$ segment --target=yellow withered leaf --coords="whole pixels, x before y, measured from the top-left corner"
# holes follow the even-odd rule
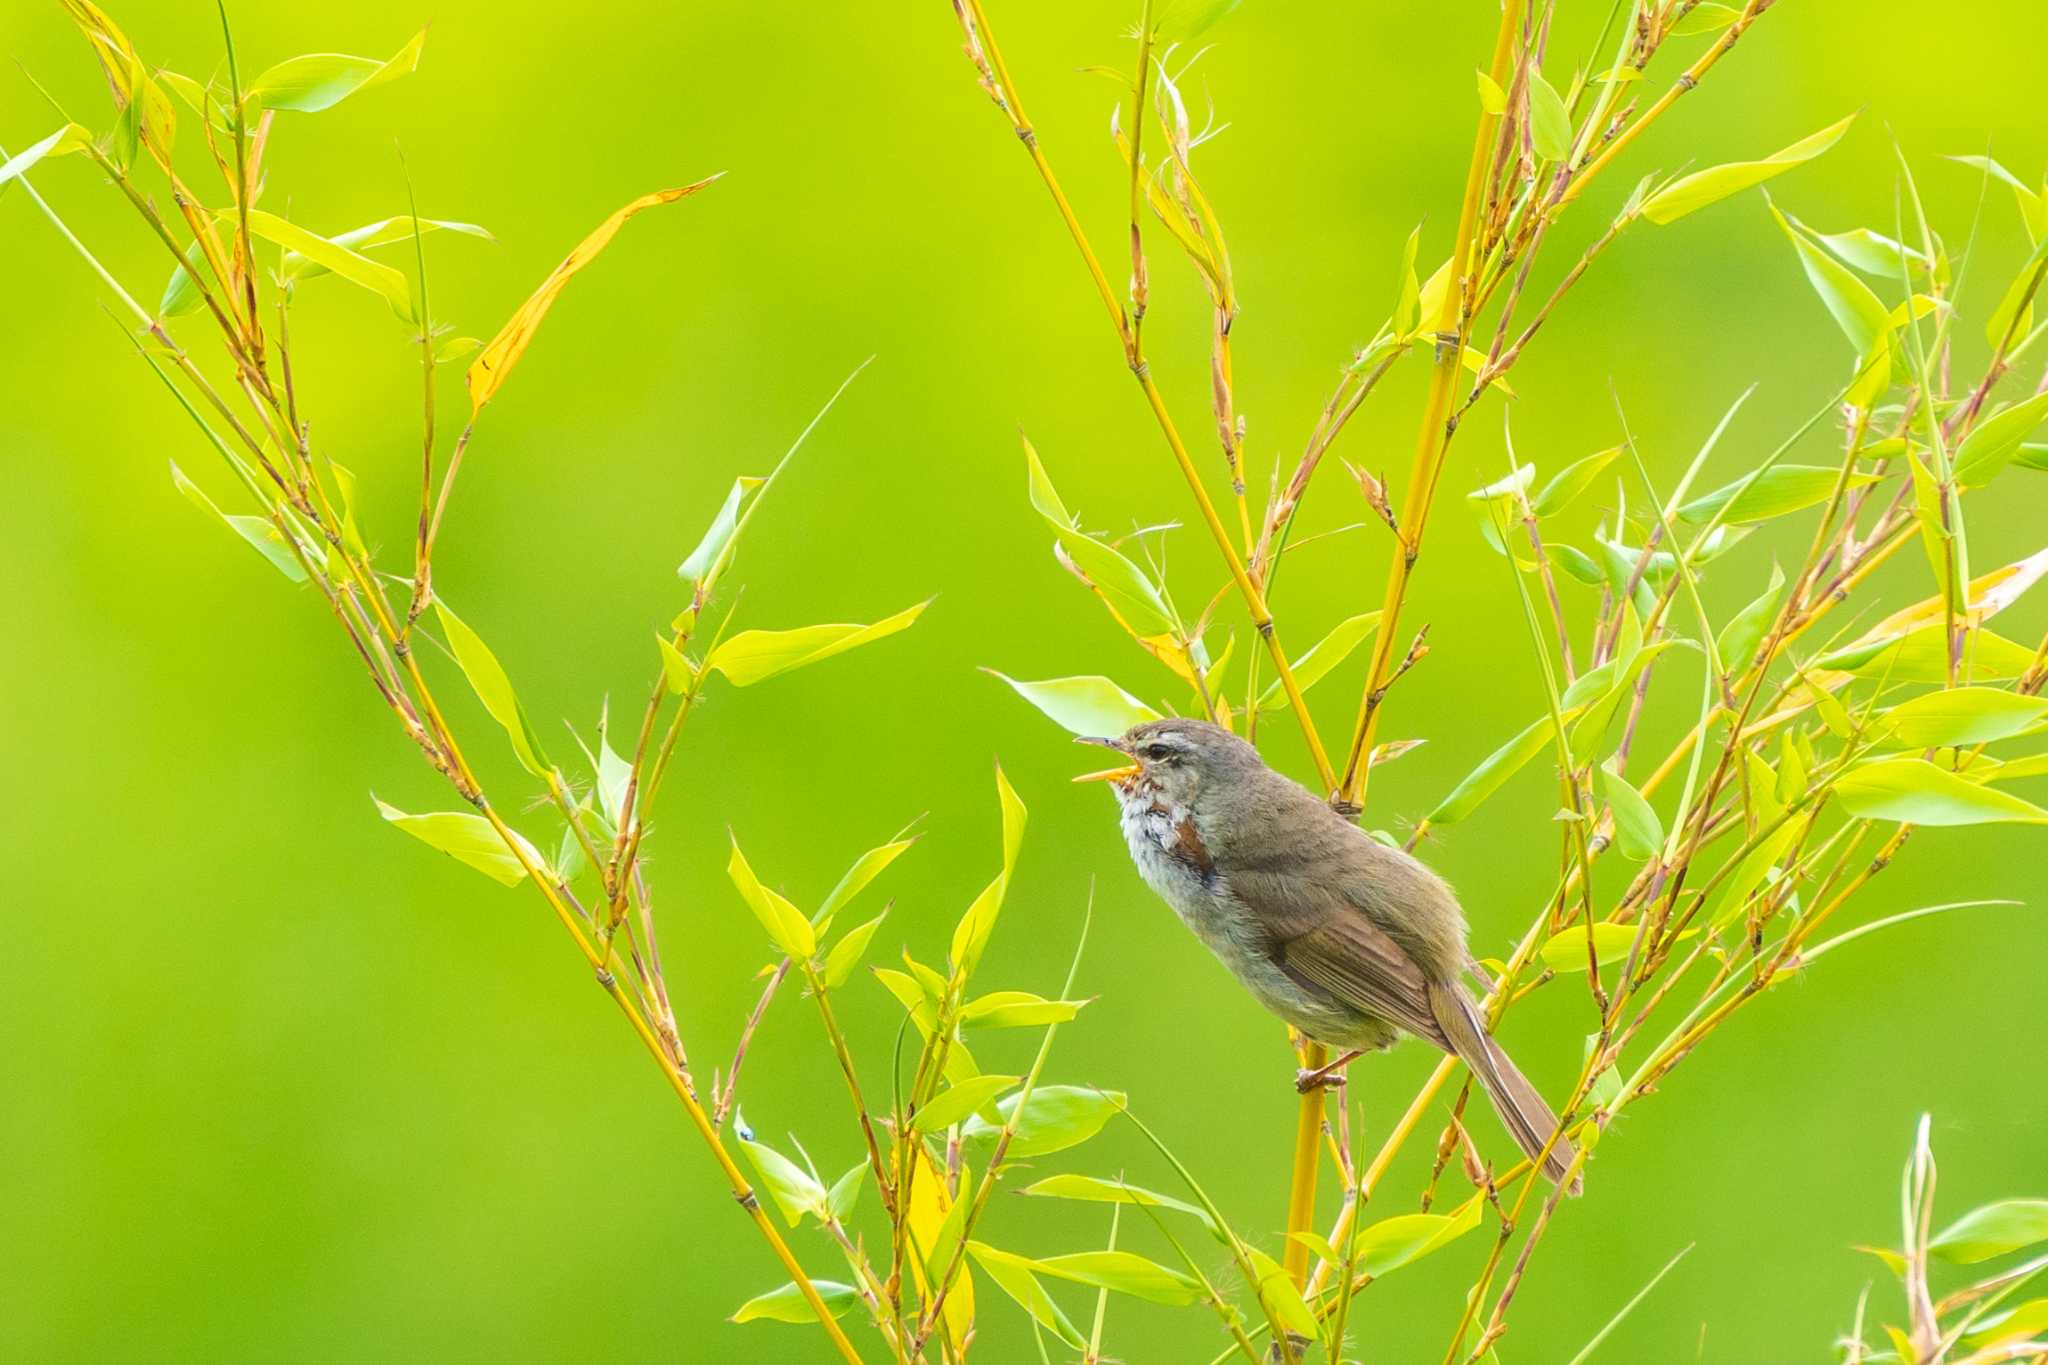
[[[550,274],[473,361],[465,376],[472,403],[472,417],[493,397],[530,342],[533,333],[567,283],[608,245],[627,220],[648,207],[671,203],[696,193],[719,178],[715,175],[689,185],[662,190],[638,197],[615,212],[580,242]]]

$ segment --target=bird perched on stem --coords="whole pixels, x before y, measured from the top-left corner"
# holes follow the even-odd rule
[[[1117,796],[1126,843],[1141,875],[1262,1005],[1308,1037],[1345,1052],[1326,1068],[1298,1073],[1300,1089],[1333,1082],[1351,1059],[1411,1034],[1457,1056],[1471,1068],[1520,1148],[1555,1182],[1564,1179],[1576,1155],[1548,1105],[1490,1035],[1460,979],[1469,961],[1463,912],[1447,884],[1412,856],[1379,843],[1298,783],[1268,768],[1252,745],[1213,723],[1175,717],[1138,725],[1120,738],[1082,738],[1129,757],[1125,766],[1075,779],[1111,781]]]

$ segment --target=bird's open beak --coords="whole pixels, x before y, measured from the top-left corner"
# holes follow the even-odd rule
[[[1141,770],[1137,764],[1128,764],[1119,767],[1097,771],[1075,777],[1073,782],[1120,781],[1137,776]],[[1104,737],[1080,736],[1075,739],[1077,743],[1096,745],[1123,752],[1123,746],[1119,740]]]

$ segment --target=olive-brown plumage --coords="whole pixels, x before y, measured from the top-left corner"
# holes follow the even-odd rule
[[[1121,738],[1086,740],[1119,750],[1134,761],[1115,781],[1125,839],[1141,875],[1264,1006],[1318,1042],[1357,1051],[1383,1049],[1407,1032],[1457,1056],[1470,1066],[1521,1149],[1533,1158],[1549,1143],[1543,1171],[1552,1180],[1562,1179],[1575,1154],[1548,1106],[1492,1038],[1460,980],[1469,961],[1463,915],[1451,888],[1416,859],[1373,839],[1301,785],[1268,768],[1251,744],[1205,721],[1170,719],[1138,725]]]

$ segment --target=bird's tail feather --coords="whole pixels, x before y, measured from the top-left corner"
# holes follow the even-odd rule
[[[1559,1120],[1539,1093],[1485,1029],[1469,997],[1460,985],[1429,985],[1430,1009],[1456,1054],[1465,1061],[1482,1084],[1502,1120],[1524,1154],[1534,1161],[1548,1142],[1549,1150],[1542,1160],[1543,1174],[1554,1183],[1563,1182],[1576,1156],[1574,1145],[1560,1133],[1552,1142]],[[1581,1193],[1582,1182],[1574,1176],[1566,1192],[1575,1196]]]

